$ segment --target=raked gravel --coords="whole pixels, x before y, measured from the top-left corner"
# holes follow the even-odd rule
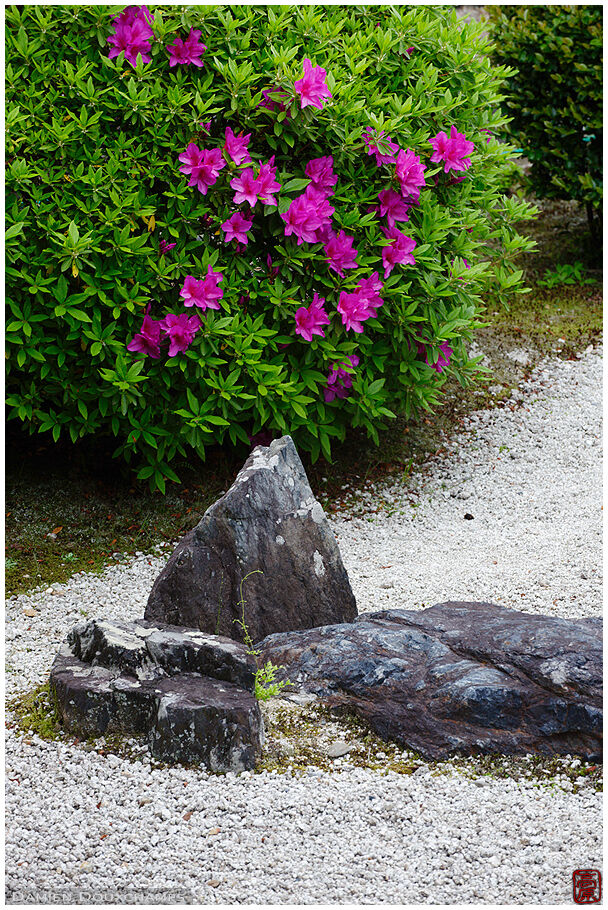
[[[575,794],[549,785],[482,777],[473,780],[456,770],[437,776],[424,764],[411,776],[358,769],[310,772],[300,776],[272,773],[213,776],[199,770],[153,770],[147,758],[136,763],[64,743],[51,743],[7,732],[7,902],[12,903],[232,903],[545,904],[572,903],[572,870],[583,867],[601,868],[601,796],[588,787]],[[522,610],[571,617],[601,614],[601,352],[588,350],[579,361],[545,361],[503,409],[473,413],[443,456],[430,460],[424,471],[404,480],[365,487],[332,520],[361,612],[395,605],[414,609],[446,599],[488,600]],[[7,695],[37,684],[47,676],[55,651],[71,626],[85,617],[135,618],[142,615],[151,585],[166,559],[165,555],[139,555],[98,575],[78,574],[67,584],[12,598],[7,604]]]

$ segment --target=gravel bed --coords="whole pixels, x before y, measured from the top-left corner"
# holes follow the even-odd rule
[[[601,868],[601,796],[588,787],[573,794],[553,785],[486,777],[470,778],[456,769],[440,775],[425,763],[411,776],[345,767],[296,775],[270,773],[215,776],[199,770],[153,768],[145,754],[139,763],[9,731],[6,738],[7,896],[8,903],[232,903],[545,904],[572,903],[572,870],[583,867]],[[391,606],[420,607],[447,599],[489,600],[527,611],[575,617],[601,614],[601,352],[589,350],[579,361],[545,361],[503,409],[473,414],[444,457],[432,459],[421,473],[397,483],[371,486],[355,495],[332,519],[361,612]],[[88,616],[131,619],[142,615],[151,585],[166,559],[166,550],[108,568],[102,575],[77,574],[66,584],[16,597],[7,602],[7,695],[44,681],[56,650],[73,624]]]

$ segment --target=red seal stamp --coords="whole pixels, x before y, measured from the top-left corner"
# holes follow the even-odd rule
[[[599,870],[595,869],[578,869],[573,872],[573,899],[576,904],[596,904],[601,902],[601,874]]]

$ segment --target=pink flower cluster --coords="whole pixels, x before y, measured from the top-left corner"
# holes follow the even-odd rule
[[[265,205],[277,205],[277,201],[274,195],[282,185],[276,181],[276,173],[277,169],[274,165],[274,156],[272,156],[268,163],[260,163],[257,176],[255,176],[253,167],[244,170],[230,182],[230,186],[235,190],[234,203],[238,204],[246,202],[253,207],[259,199]]]
[[[156,359],[160,358],[160,347],[163,335],[169,339],[169,356],[172,357],[188,348],[201,325],[201,321],[197,315],[191,316],[184,314],[168,314],[161,320],[154,320],[146,313],[140,330],[127,345],[127,350],[137,353],[142,353]]]
[[[309,58],[305,58],[303,64],[304,74],[302,78],[295,81],[294,86],[295,92],[300,96],[301,108],[311,105],[319,109],[323,109],[323,99],[331,98],[332,95],[327,86],[325,81],[327,74],[323,68],[316,66],[314,68]]]
[[[422,164],[419,156],[409,149],[405,150],[400,150],[397,156],[395,173],[400,186],[402,196],[407,198],[410,197],[413,202],[418,203],[420,192],[420,188],[426,185],[424,174],[425,169]]]
[[[170,56],[169,66],[172,67],[176,65],[183,65],[192,64],[198,67],[202,67],[203,63],[200,58],[206,49],[206,45],[200,42],[201,31],[191,28],[188,37],[183,41],[180,37],[176,38],[173,44],[166,46]]]
[[[253,223],[253,218],[250,220],[246,219],[240,212],[235,212],[230,218],[221,225],[222,230],[224,230],[226,241],[236,240],[237,242],[246,246],[248,242],[247,233],[251,228]]]
[[[202,279],[197,279],[190,275],[187,275],[179,295],[184,299],[184,305],[188,307],[196,306],[203,310],[208,309],[220,309],[219,301],[223,296],[223,291],[219,286],[219,282],[223,280],[223,275],[218,272],[214,272],[211,266],[208,266],[207,275]]]
[[[330,321],[324,309],[325,300],[315,292],[313,297],[313,301],[308,308],[301,307],[295,312],[296,330],[296,334],[300,335],[307,341],[312,341],[312,335],[318,335],[324,338],[324,333],[321,326],[330,324]]]
[[[137,62],[137,57],[140,53],[143,63],[150,63],[150,43],[154,36],[151,26],[154,17],[149,11],[147,6],[131,6],[124,9],[122,13],[113,19],[114,32],[106,40],[112,46],[108,55],[110,59],[117,57],[123,51],[126,58],[135,68]]]
[[[348,369],[349,366],[352,370],[359,365],[359,357],[355,355],[346,356],[346,363],[338,364],[333,364],[330,373],[328,374],[326,387],[324,391],[324,400],[329,403],[336,398],[341,399],[348,397],[353,383],[352,373]]]
[[[363,332],[362,323],[368,319],[377,317],[377,308],[383,304],[383,300],[379,295],[383,285],[378,276],[378,272],[374,272],[369,278],[360,280],[354,292],[350,293],[343,291],[340,294],[337,310],[347,331],[352,328],[357,334]]]
[[[287,211],[280,215],[285,224],[284,232],[286,236],[295,235],[298,246],[304,242],[315,243],[321,241],[326,235],[331,223],[331,217],[336,210],[331,205],[325,192],[315,188],[314,184],[309,184],[303,194],[293,199]]]
[[[464,134],[457,131],[455,126],[451,126],[449,138],[444,131],[439,132],[435,137],[429,140],[434,150],[430,160],[434,163],[444,162],[444,172],[448,174],[449,170],[460,171],[468,169],[472,163],[469,156],[474,149],[474,143],[467,140]]]
[[[217,180],[220,170],[226,166],[226,162],[223,157],[221,149],[202,150],[194,143],[189,143],[185,152],[179,155],[182,165],[179,169],[182,174],[190,175],[189,186],[196,186],[202,194],[206,195],[208,190]]]
[[[395,227],[391,226],[383,230],[384,236],[392,242],[382,248],[382,254],[383,264],[385,269],[384,276],[386,278],[390,275],[395,265],[404,263],[414,265],[415,261],[412,251],[416,247],[416,243],[412,238],[405,235]]]
[[[225,129],[225,142],[223,149],[232,160],[238,165],[251,161],[248,149],[248,146],[251,134],[244,136],[242,132],[236,136],[230,126]]]

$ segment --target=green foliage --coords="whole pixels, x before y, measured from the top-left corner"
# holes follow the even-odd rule
[[[512,226],[531,214],[525,203],[501,193],[512,147],[485,138],[503,128],[501,85],[509,70],[487,65],[483,25],[459,23],[454,10],[445,7],[177,6],[154,8],[152,61],[134,68],[121,56],[108,59],[111,19],[121,7],[27,6],[7,9],[6,95],[7,171],[7,383],[9,416],[53,437],[115,436],[117,456],[132,464],[139,478],[164,492],[166,482],[179,480],[171,463],[184,458],[203,458],[209,444],[249,445],[249,436],[265,429],[277,435],[289,432],[301,449],[330,459],[332,439],[342,440],[349,426],[364,428],[372,440],[397,411],[409,416],[435,406],[448,376],[467,386],[477,370],[465,351],[486,300],[507,301],[521,284],[514,258],[531,245]],[[331,154],[337,176],[333,224],[354,237],[359,264],[342,279],[329,270],[321,244],[295,244],[275,209],[257,204],[250,242],[242,253],[224,241],[219,227],[233,210],[230,163],[204,196],[179,171],[178,157],[192,141],[205,148],[222,146],[226,127],[252,134],[249,150],[256,162],[276,158],[281,213],[302,190],[308,160]],[[393,141],[423,157],[428,183],[404,230],[416,240],[416,266],[398,266],[384,283],[382,307],[360,335],[345,330],[335,309],[341,289],[352,292],[359,280],[382,268],[382,222],[367,209],[390,184],[392,171],[367,156],[361,133],[367,126],[389,132]],[[221,310],[202,313],[203,325],[188,350],[173,357],[144,358],[127,350],[148,305],[155,320],[184,309],[179,294],[186,275],[202,278],[210,264],[223,273]],[[283,113],[260,107],[263,90],[281,89],[292,96],[306,56],[326,70],[332,97],[321,110],[294,102]],[[475,144],[471,166],[460,184],[430,162],[430,137],[454,124]],[[332,325],[310,343],[295,335],[294,311],[311,303],[314,290],[326,299]],[[202,66],[169,66],[166,44],[198,27],[207,46]],[[323,394],[329,371],[355,352],[360,359],[348,398],[326,403]],[[446,341],[455,353],[443,374],[432,367]],[[418,338],[424,339],[430,366],[418,352]],[[177,246],[160,256],[160,238]],[[279,274],[268,272],[268,254]],[[211,120],[209,136],[200,126]]]
[[[257,670],[255,677],[255,686],[254,693],[256,698],[262,701],[266,701],[271,698],[279,696],[282,690],[290,684],[289,680],[275,681],[276,672],[278,668],[271,661],[267,661],[265,665]]]
[[[519,70],[510,80],[506,106],[511,118],[509,134],[523,149],[525,155],[532,162],[531,183],[540,197],[575,199],[599,208],[602,200],[602,156],[603,140],[602,119],[602,6],[583,5],[557,6],[541,5],[537,6],[498,6],[489,8],[495,45],[492,58],[495,63],[515,67]]]
[[[585,270],[582,262],[578,261],[573,264],[558,264],[555,270],[546,269],[544,278],[537,281],[537,285],[541,287],[551,288],[563,285],[587,285],[596,283],[596,279],[592,278],[584,278]]]

